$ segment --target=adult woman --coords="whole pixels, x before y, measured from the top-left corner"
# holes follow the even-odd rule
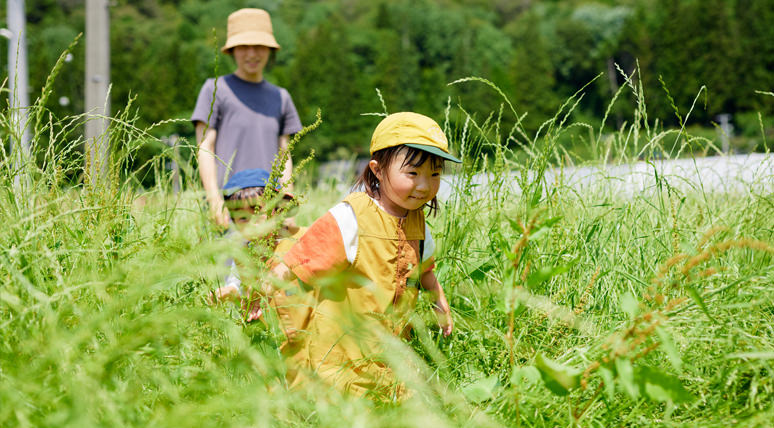
[[[191,120],[195,124],[200,174],[212,214],[217,224],[226,227],[229,222],[229,215],[224,203],[221,188],[231,175],[242,170],[256,168],[271,170],[272,163],[280,149],[287,147],[290,135],[302,129],[298,114],[288,92],[283,88],[273,85],[264,79],[263,72],[272,55],[280,48],[274,37],[269,13],[260,9],[241,9],[229,15],[227,41],[221,50],[234,58],[236,65],[234,73],[207,80],[201,88]],[[282,181],[288,181],[292,171],[292,161],[289,157],[283,172]]]

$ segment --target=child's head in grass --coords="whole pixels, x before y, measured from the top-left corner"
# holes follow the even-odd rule
[[[280,226],[268,220],[286,208],[288,203],[294,200],[292,194],[279,192],[278,197],[267,202],[264,193],[269,182],[270,173],[262,169],[249,169],[235,173],[228,181],[223,190],[224,200],[232,221],[247,245],[258,251],[257,256],[263,261],[269,260],[279,241],[283,235],[291,235],[297,232],[298,228],[289,217]],[[226,280],[226,285],[219,287],[209,295],[208,302],[213,303],[227,299],[233,299],[243,295],[244,290],[241,286],[241,281],[233,272]]]
[[[283,209],[285,204],[293,201],[293,196],[289,193],[281,193],[281,200],[264,201],[263,195],[269,179],[270,173],[262,169],[249,169],[235,173],[228,181],[224,187],[224,199],[232,220],[238,230],[247,236],[249,240],[253,240],[268,237],[271,233],[260,233],[270,214],[274,214]]]
[[[363,187],[368,195],[380,202],[383,208],[391,214],[402,217],[409,211],[429,206],[432,213],[437,207],[436,195],[440,186],[440,179],[444,159],[459,163],[461,161],[449,153],[447,140],[439,125],[428,117],[412,112],[403,112],[390,115],[383,119],[374,131],[370,147],[371,159],[356,183],[355,187]]]

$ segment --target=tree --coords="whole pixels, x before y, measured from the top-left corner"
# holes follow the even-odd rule
[[[683,117],[699,93],[701,86],[706,86],[708,90],[692,113],[693,120],[708,121],[719,113],[732,111],[735,107],[735,85],[729,77],[736,74],[735,65],[740,56],[736,25],[726,0],[710,0],[677,3],[666,0],[660,0],[659,5],[661,23],[654,31],[654,51],[660,53],[654,58],[652,73],[656,76],[661,76]],[[649,92],[657,107],[656,116],[673,119],[673,124],[677,122],[664,90],[656,91],[652,87]],[[703,101],[705,95],[707,100],[706,109]]]
[[[300,38],[296,55],[288,72],[288,86],[292,88],[294,100],[303,123],[311,123],[318,108],[322,109],[323,124],[315,134],[315,138],[302,141],[298,148],[303,155],[314,149],[322,159],[331,158],[335,152],[339,156],[346,154],[333,149],[339,147],[363,150],[364,130],[368,121],[360,115],[363,111],[362,92],[359,91],[361,75],[355,68],[344,24],[339,16],[333,14],[329,19]]]
[[[774,0],[738,0],[736,6],[736,14],[739,24],[740,55],[737,69],[740,77],[734,80],[738,82],[739,88],[736,92],[739,110],[747,110],[759,111],[769,114],[774,114],[774,98],[758,94],[754,91],[774,91],[774,25]]]
[[[549,55],[547,46],[538,28],[538,17],[530,13],[520,18],[517,22],[514,38],[514,51],[509,69],[509,77],[512,89],[512,101],[520,113],[529,113],[522,124],[529,133],[533,134],[545,120],[553,116],[560,103],[553,89],[556,83],[554,75],[555,71]]]

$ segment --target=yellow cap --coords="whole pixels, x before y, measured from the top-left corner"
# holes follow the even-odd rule
[[[376,128],[371,139],[370,150],[371,154],[386,148],[404,145],[425,151],[456,163],[462,162],[449,153],[447,138],[438,124],[427,116],[412,112],[401,112],[392,114],[383,119]]]

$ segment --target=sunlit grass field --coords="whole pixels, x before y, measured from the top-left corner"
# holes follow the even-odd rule
[[[206,296],[227,273],[224,258],[231,253],[249,263],[252,254],[214,230],[195,184],[175,194],[164,163],[176,155],[168,149],[142,171],[155,174],[156,187],[142,188],[128,166],[138,148],[155,141],[146,131],[134,128],[128,114],[120,113],[112,120],[110,139],[123,147],[111,155],[104,178],[85,176],[75,185],[84,165],[77,142],[65,150],[47,150],[51,141],[75,131],[85,118],[49,119],[41,100],[31,109],[34,161],[5,151],[0,165],[0,427],[82,426],[440,427],[447,426],[769,426],[774,418],[774,267],[774,194],[751,191],[732,194],[677,189],[674,177],[659,177],[653,186],[631,196],[607,192],[604,186],[579,194],[559,179],[550,183],[540,179],[548,167],[560,167],[573,157],[556,144],[562,134],[576,128],[588,129],[588,143],[599,148],[600,159],[626,162],[671,154],[668,147],[702,144],[685,132],[661,130],[647,115],[640,87],[631,79],[620,94],[639,100],[627,124],[614,133],[602,134],[603,124],[572,123],[571,113],[580,97],[569,99],[536,135],[526,135],[520,128],[500,129],[502,115],[520,115],[506,100],[486,117],[450,104],[441,123],[464,164],[445,173],[456,176],[452,193],[429,220],[437,243],[436,273],[448,295],[456,325],[450,338],[439,336],[427,298],[419,301],[413,337],[409,341],[389,340],[389,363],[413,393],[400,404],[350,397],[317,382],[295,391],[284,385],[285,366],[277,348],[284,340],[271,315],[265,323],[244,323],[236,305],[207,306]],[[295,185],[303,203],[294,215],[305,226],[343,196],[329,186],[308,184],[302,179]],[[475,174],[489,174],[490,186],[475,185]],[[489,84],[471,78],[455,84]],[[10,112],[2,111],[5,124],[12,124]],[[774,180],[771,171],[760,180]],[[508,184],[517,181],[519,193]]]

